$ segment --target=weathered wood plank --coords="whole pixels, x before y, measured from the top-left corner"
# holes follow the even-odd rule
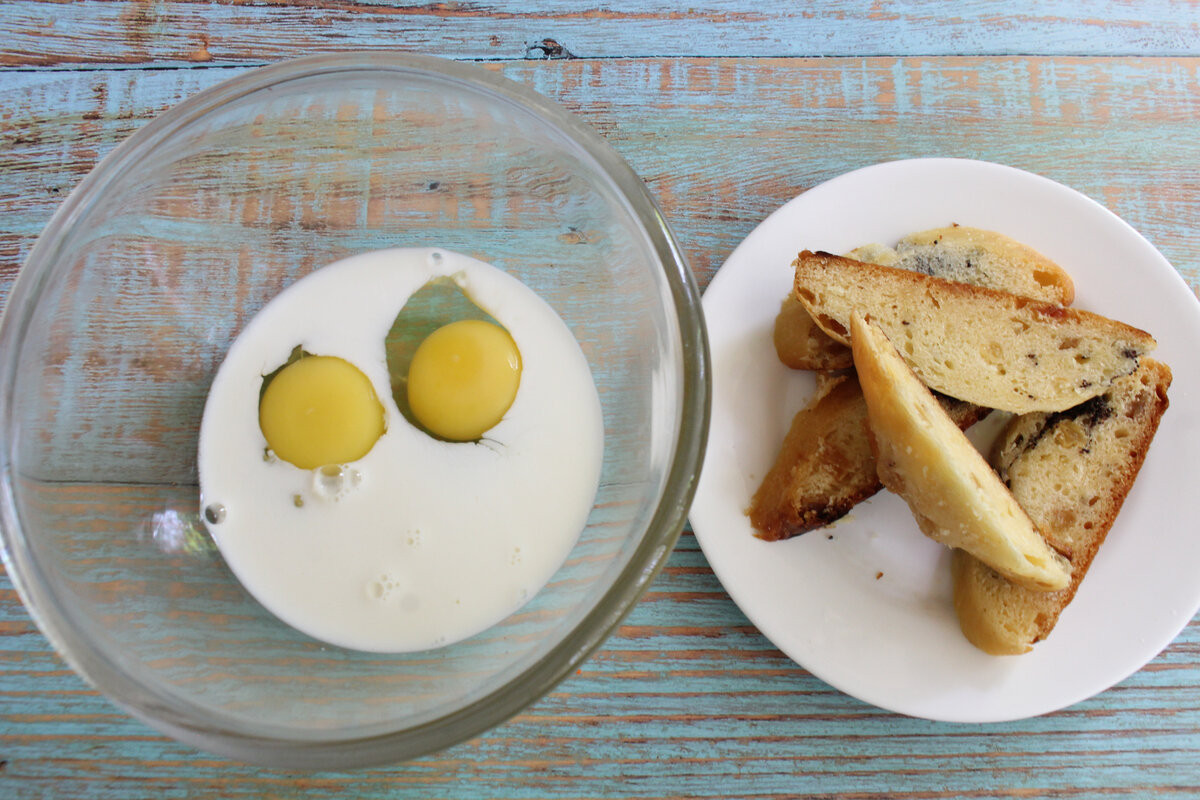
[[[16,638],[41,642],[34,650],[11,648],[8,635],[0,639],[0,661],[6,676],[0,696],[0,794],[19,797],[53,796],[114,798],[215,796],[235,798],[280,795],[295,798],[345,797],[616,798],[838,795],[865,798],[1009,798],[1034,796],[1193,797],[1200,784],[1200,708],[1193,698],[1200,681],[1200,622],[1195,623],[1147,668],[1101,696],[1060,713],[1022,722],[980,726],[942,724],[897,717],[840,694],[794,665],[748,625],[708,570],[693,537],[685,534],[664,573],[619,631],[577,674],[504,726],[470,742],[405,765],[350,773],[299,774],[264,771],[208,756],[163,738],[117,711],[81,684],[31,631],[11,590],[0,589],[0,622],[27,630]]]
[[[506,64],[492,67],[579,112],[625,155],[659,199],[702,286],[741,239],[769,212],[805,189],[844,171],[882,160],[925,155],[964,155],[1024,167],[1078,188],[1113,209],[1157,244],[1196,291],[1200,286],[1200,225],[1200,141],[1193,135],[1200,116],[1200,59],[871,58],[867,59],[727,59],[586,61]],[[0,125],[0,234],[0,300],[43,223],[64,193],[102,154],[159,111],[239,70],[169,70],[152,72],[98,71],[14,74]],[[173,359],[173,368],[136,397],[121,397],[117,386],[90,404],[98,416],[79,430],[114,431],[156,453],[191,453],[195,435],[154,412],[167,396],[180,415],[198,411],[213,363]],[[206,227],[183,225],[156,235],[154,247],[130,258],[131,266],[145,262],[125,288],[149,293],[144,306],[176,283],[163,265],[168,254],[211,250]],[[254,252],[263,235],[292,237],[306,253],[322,235],[308,224],[309,210],[289,207],[288,213],[243,224],[241,213],[219,239],[233,252]],[[49,443],[44,460],[87,471],[89,450],[67,430]],[[86,333],[100,353],[119,353],[103,337],[130,340],[128,315],[106,316],[100,315]],[[191,480],[191,461],[164,456],[125,480]],[[68,348],[54,368],[66,377],[112,368],[107,357],[92,358],[85,349]],[[194,335],[203,318],[178,325],[178,336]],[[166,430],[176,446],[152,450]],[[309,200],[320,209],[320,192]]]
[[[7,577],[0,577],[0,797],[177,798],[490,797],[515,798],[841,795],[860,798],[1197,797],[1200,789],[1200,619],[1149,666],[1099,697],[1048,717],[1001,725],[943,725],[889,715],[837,692],[792,663],[755,631],[723,592],[691,536],[685,534],[666,569],[620,630],[581,671],[509,723],[473,741],[407,765],[352,773],[295,774],[265,771],[208,756],[161,737],[90,690],[57,657],[29,619]],[[1076,187],[1115,210],[1164,251],[1195,291],[1200,289],[1200,77],[1200,60],[1191,58],[857,58],[595,60],[499,64],[492,67],[568,105],[600,130],[649,182],[703,286],[732,249],[763,216],[800,191],[842,171],[886,159],[922,155],[971,155],[1028,168]],[[0,298],[54,207],[105,152],[161,110],[241,69],[5,72],[0,78]]]
[[[1200,144],[1193,133],[1200,116],[1200,59],[954,58],[856,59],[684,59],[519,63],[492,67],[575,110],[607,137],[645,179],[661,203],[703,285],[739,240],[766,214],[806,188],[846,170],[883,160],[928,155],[983,158],[1029,169],[1070,185],[1111,208],[1150,238],[1196,288],[1200,287],[1200,227]],[[242,70],[7,73],[0,108],[0,299],[53,209],[104,153],[155,115],[179,101]]]
[[[0,9],[0,28],[8,32],[0,48],[0,65],[261,63],[317,52],[383,48],[449,54],[456,58],[482,59],[739,56],[947,55],[951,54],[1186,55],[1200,53],[1200,7],[1188,0],[1153,0],[1083,4],[1066,0],[1014,3],[992,0],[888,4],[861,0],[825,0],[821,3],[748,5],[727,0],[712,0],[683,7],[671,2],[623,2],[592,6],[558,0],[529,3],[501,0],[484,4],[385,2],[319,0],[301,5],[221,3],[208,0],[127,3],[95,0],[65,4],[43,0],[15,0]]]

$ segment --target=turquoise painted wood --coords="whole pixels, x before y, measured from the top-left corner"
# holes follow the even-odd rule
[[[0,190],[0,304],[37,234],[66,194],[117,143],[169,106],[255,64],[315,50],[391,46],[493,63],[490,67],[565,104],[602,132],[648,181],[703,287],[740,240],[770,211],[802,190],[845,170],[893,158],[940,154],[984,158],[1032,170],[1075,187],[1112,209],[1149,237],[1200,295],[1200,5],[1185,2],[1004,4],[979,2],[910,4],[828,3],[813,6],[711,3],[686,9],[625,3],[584,11],[566,3],[412,6],[393,4],[232,5],[164,2],[10,3],[0,9]],[[721,589],[691,534],[686,531],[666,568],[620,629],[578,672],[510,722],[472,741],[408,764],[351,773],[300,774],[263,770],[207,755],[159,735],[91,690],[55,654],[30,619],[6,576],[0,578],[0,798],[607,798],[844,796],[857,798],[1200,797],[1200,618],[1148,666],[1102,695],[1047,717],[998,725],[946,725],[891,715],[839,693],[787,659],[751,626]],[[554,38],[579,59],[547,60],[535,44]]]
[[[528,3],[511,0],[485,3],[337,2],[331,0],[247,5],[177,0],[142,2],[15,0],[4,7],[6,37],[0,44],[0,65],[129,64],[263,63],[319,51],[380,48],[417,51],[478,60],[715,56],[748,57],[805,56],[1030,54],[1051,55],[1189,55],[1200,45],[1200,8],[1191,0],[1005,2],[1001,0],[874,2],[870,0],[824,0],[808,3],[749,3],[721,0],[684,4],[638,0],[601,4],[551,0]]]
[[[566,105],[596,127],[631,163],[662,202],[702,286],[737,243],[767,214],[806,188],[849,169],[884,160],[931,155],[983,158],[1038,172],[1087,193],[1141,230],[1196,288],[1200,285],[1200,227],[1200,176],[1195,169],[1195,131],[1200,112],[1200,63],[1194,58],[1035,58],[1006,56],[982,58],[710,59],[641,59],[498,63],[491,67]],[[4,118],[0,118],[0,257],[1,293],[58,203],[103,155],[153,116],[192,95],[248,68],[185,70],[66,70],[2,73]]]
[[[1151,665],[1107,693],[1067,711],[1026,722],[979,726],[947,725],[899,717],[864,705],[814,679],[769,645],[727,600],[690,535],[685,535],[665,571],[616,635],[582,670],[511,722],[471,742],[408,764],[359,772],[305,774],[265,771],[206,756],[164,739],[85,689],[49,652],[7,591],[1,594],[5,673],[0,696],[0,791],[5,797],[168,798],[206,797],[523,798],[795,797],[802,796],[998,798],[1051,796],[1193,798],[1200,787],[1200,711],[1194,699],[1200,680],[1200,632],[1195,625]]]

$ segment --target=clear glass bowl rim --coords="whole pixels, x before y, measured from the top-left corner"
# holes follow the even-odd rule
[[[0,459],[0,539],[5,566],[29,612],[56,650],[81,677],[126,711],[172,737],[211,752],[265,766],[290,769],[339,769],[388,764],[434,752],[478,735],[525,709],[573,672],[616,629],[664,565],[685,524],[701,464],[709,424],[711,384],[709,352],[698,287],[657,203],[627,163],[596,131],[566,109],[525,86],[473,64],[404,53],[350,52],[306,57],[256,68],[189,97],[142,127],[103,158],[60,206],[34,245],[10,293],[0,324],[0,423],[6,443]],[[19,524],[13,488],[14,458],[18,433],[11,418],[16,376],[15,363],[65,233],[103,197],[106,186],[127,167],[183,131],[192,122],[248,94],[290,81],[345,72],[380,71],[447,78],[521,106],[546,120],[595,160],[630,206],[656,250],[674,307],[682,351],[681,405],[673,454],[662,495],[644,536],[623,571],[594,608],[569,635],[540,660],[485,697],[439,719],[418,726],[377,736],[326,741],[288,740],[250,736],[197,720],[196,707],[181,713],[176,698],[153,695],[108,660],[61,610]]]

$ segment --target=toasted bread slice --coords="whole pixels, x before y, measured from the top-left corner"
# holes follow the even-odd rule
[[[870,445],[867,426],[867,406],[856,376],[849,374],[833,378],[826,391],[819,391],[795,416],[775,462],[753,497],[748,513],[757,537],[769,541],[785,539],[831,524],[845,515],[858,503],[872,496],[882,488],[876,469],[876,461]],[[939,401],[956,424],[964,429],[983,418],[990,410],[942,396]]]
[[[981,286],[1062,305],[1070,305],[1074,297],[1074,286],[1068,274],[1057,264],[1032,248],[1000,233],[964,226],[952,226],[913,233],[897,242],[895,260],[883,260],[875,247],[861,248],[849,254],[851,258],[900,268],[949,280]]]
[[[1075,290],[1069,275],[1058,265],[1035,250],[1002,234],[964,226],[953,226],[914,233],[901,239],[894,248],[878,244],[864,245],[848,253],[847,257],[866,262],[895,267],[951,280],[1000,290],[1061,305],[1070,305]],[[774,342],[778,356],[785,365],[796,369],[835,370],[849,368],[852,363],[850,349],[824,333],[792,292],[783,303],[774,327]]]
[[[998,440],[992,460],[1018,501],[1051,544],[1068,556],[1072,566],[1071,582],[1065,589],[1053,592],[1032,592],[1012,583],[967,553],[955,552],[952,561],[955,607],[964,635],[980,649],[996,655],[1025,653],[1051,633],[1064,609],[1070,603],[1108,533],[1140,469],[1167,405],[1172,372],[1163,364],[1146,358],[1137,372],[1117,380],[1107,392],[1074,409],[1052,414],[1040,413],[1013,418]]]
[[[834,394],[816,396],[795,417],[774,464],[757,491],[748,512],[759,538],[774,540],[788,538],[834,522],[881,488],[867,437],[865,403],[854,377]],[[899,267],[969,283],[976,283],[1066,305],[1073,299],[1074,287],[1066,272],[1035,251],[1003,235],[974,228],[954,226],[913,234],[902,239],[894,248],[876,244],[861,246],[848,255],[859,260]],[[782,306],[774,328],[776,352],[784,363],[794,368],[836,370],[852,367],[851,349],[825,335],[792,292]],[[987,415],[989,410],[938,394],[939,401],[960,428],[965,429]]]
[[[850,368],[853,363],[850,347],[832,338],[822,330],[793,292],[783,300],[773,328],[773,341],[777,356],[783,364],[794,369],[836,371]]]
[[[1050,548],[1000,479],[907,365],[882,330],[856,312],[849,319],[855,364],[866,401],[881,482],[907,502],[925,534],[944,544],[965,550],[1013,581],[1033,590],[1062,590],[1069,582],[1070,567],[1066,559]]]
[[[1118,377],[1134,372],[1140,357],[1153,349],[1156,341],[1144,331],[1102,316],[1012,294],[806,250],[796,259],[796,294],[826,334],[850,344],[849,320],[853,313],[868,315],[898,347],[904,359],[924,384],[942,393],[983,406],[1019,413],[1065,410],[1101,393]]]

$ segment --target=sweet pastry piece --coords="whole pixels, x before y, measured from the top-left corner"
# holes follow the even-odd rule
[[[904,361],[882,330],[856,312],[849,319],[854,360],[867,407],[880,481],[907,502],[923,532],[938,542],[965,550],[1012,581],[1034,590],[1057,590],[1068,586],[1070,563],[1048,545],[1004,484]]]
[[[1154,338],[1137,328],[1094,314],[1012,294],[806,250],[796,259],[795,293],[821,328],[834,339],[850,344],[850,318],[854,313],[869,315],[895,345],[922,383],[935,390],[978,405],[1020,413],[1064,410],[1102,393],[1116,378],[1134,372],[1140,357],[1154,349]]]
[[[821,370],[831,371],[846,369],[852,367],[852,357],[849,347],[828,336],[817,324],[792,291],[782,302],[773,330],[773,341],[777,355],[781,362],[792,369]]]
[[[1061,267],[1035,250],[1002,234],[964,226],[952,226],[912,234],[900,240],[894,248],[877,244],[864,245],[845,255],[850,258],[1013,293],[1061,305],[1070,305],[1074,295],[1073,282]],[[849,347],[829,337],[816,323],[793,293],[783,303],[774,327],[774,342],[778,356],[785,365],[796,369],[833,370],[849,368],[852,362]]]
[[[971,643],[992,655],[1025,653],[1051,633],[1065,607],[1070,603],[1114,521],[1136,477],[1168,403],[1167,394],[1172,372],[1163,364],[1146,358],[1137,372],[1117,380],[1107,392],[1065,412],[1033,414],[1014,418],[999,438],[992,460],[1021,506],[1025,509],[1049,543],[1068,557],[1072,566],[1071,582],[1065,589],[1053,592],[1032,592],[1012,583],[967,553],[957,551],[952,558],[955,609],[963,632]]]
[[[756,536],[768,540],[786,539],[832,523],[881,489],[866,434],[866,407],[854,377],[831,396],[819,394],[796,415],[775,463],[754,497],[749,512]],[[860,260],[905,268],[965,282],[973,282],[1063,304],[1073,300],[1073,283],[1061,268],[1033,250],[1001,234],[965,227],[950,227],[913,234],[900,241],[895,248],[867,244],[849,254]],[[787,366],[810,369],[840,369],[852,367],[851,349],[823,333],[793,292],[784,302],[774,328],[776,351]],[[986,416],[986,409],[939,395],[939,401],[962,430]]]
[[[831,524],[881,489],[867,428],[867,406],[856,376],[849,374],[834,377],[795,415],[775,463],[754,495],[748,512],[756,537],[770,541],[785,539]],[[939,400],[956,425],[964,429],[980,420],[990,410],[942,396]]]
[[[1070,305],[1074,297],[1073,283],[1064,269],[1034,249],[1003,234],[964,226],[952,226],[910,234],[898,242],[892,255],[881,245],[866,245],[846,255],[850,258],[904,269],[936,277],[1008,292],[1061,305]]]

